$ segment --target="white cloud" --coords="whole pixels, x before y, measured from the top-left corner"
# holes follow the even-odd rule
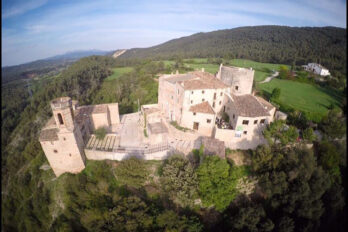
[[[22,14],[29,11],[37,8],[42,6],[47,3],[48,0],[29,0],[19,3],[15,4],[12,6],[6,9],[6,8],[2,10],[2,18],[4,19]]]

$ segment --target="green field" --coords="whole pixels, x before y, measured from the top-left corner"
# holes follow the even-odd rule
[[[105,79],[107,81],[113,80],[117,78],[123,74],[127,73],[132,71],[134,69],[131,67],[121,67],[117,68],[113,68],[112,71],[113,69],[113,74]]]
[[[281,89],[280,102],[285,105],[289,106],[295,109],[307,112],[320,113],[318,114],[324,115],[327,111],[331,103],[336,106],[340,106],[341,95],[333,90],[331,90],[312,85],[310,84],[287,80],[273,79],[272,81],[265,83],[261,84],[257,84],[257,89],[265,91],[267,94],[271,94],[272,90],[277,87]]]
[[[262,63],[244,59],[233,59],[228,61],[230,63],[227,65],[232,65],[232,66],[248,68],[250,67],[254,69],[255,71],[254,80],[257,82],[263,81],[267,77],[272,75],[273,71],[279,71],[281,64]],[[216,64],[212,64],[208,63],[208,59],[206,58],[193,58],[191,59],[183,59],[185,66],[190,67],[191,67],[196,70],[200,70],[203,68],[208,72],[215,74],[218,70],[220,65]],[[171,65],[175,63],[175,61],[163,60],[165,61],[163,61],[165,65]],[[193,61],[195,63],[189,63],[189,61]],[[287,64],[286,67],[290,68]]]

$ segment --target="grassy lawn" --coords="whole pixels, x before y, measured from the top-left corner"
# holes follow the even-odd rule
[[[257,82],[263,81],[264,79],[272,74],[272,70],[279,71],[281,64],[262,63],[249,60],[241,59],[234,59],[229,62],[234,66],[247,68],[250,67],[252,67],[255,71],[254,80]],[[289,69],[290,69],[290,66],[286,65]]]
[[[196,71],[196,69],[200,71],[201,71],[202,68],[206,69],[205,70],[205,72],[208,72],[214,74],[219,71],[219,65],[213,64],[203,64],[205,63],[199,64],[189,64],[185,63],[186,66],[189,67],[194,68]]]
[[[107,81],[108,81],[116,79],[120,76],[125,73],[131,72],[134,69],[131,67],[121,67],[117,68],[113,68],[113,74],[105,79]]]
[[[341,95],[334,91],[316,86],[310,84],[287,80],[274,79],[270,82],[261,84],[257,84],[257,89],[262,90],[271,95],[272,90],[277,87],[281,89],[280,102],[295,109],[307,112],[311,112],[318,113],[324,115],[327,111],[331,103],[339,107],[340,103]]]

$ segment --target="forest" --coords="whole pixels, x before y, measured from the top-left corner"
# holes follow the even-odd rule
[[[159,45],[147,48],[136,48],[128,50],[118,58],[124,59],[133,58],[169,59],[177,57],[186,58],[196,58],[217,57],[229,59],[235,58],[250,59],[258,62],[286,64],[291,65],[295,62],[299,66],[312,62],[319,63],[328,68],[333,76],[342,75],[346,75],[346,29],[342,28],[328,27],[299,27],[277,26],[251,26],[203,33],[199,33],[189,36],[171,40]]]

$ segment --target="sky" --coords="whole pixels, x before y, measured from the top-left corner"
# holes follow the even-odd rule
[[[2,0],[2,41],[1,45],[2,67],[20,64],[72,51],[97,49],[108,51],[112,50],[154,46],[172,39],[190,35],[196,33],[246,26],[267,25],[308,26],[314,27],[331,26],[346,28],[346,0],[240,0],[207,0],[203,1],[183,0],[162,1],[158,0],[137,1],[105,0]]]

